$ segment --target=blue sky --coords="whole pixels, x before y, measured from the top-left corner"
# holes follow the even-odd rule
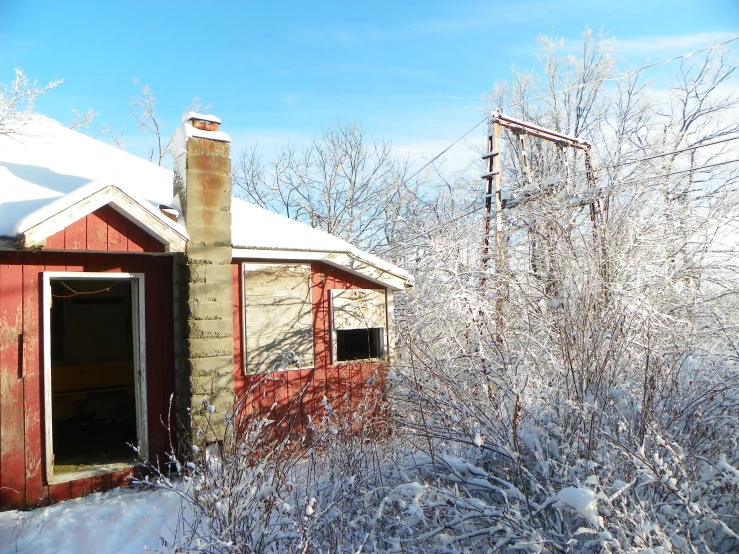
[[[15,66],[42,82],[61,77],[65,83],[37,102],[38,110],[63,122],[71,120],[71,109],[93,110],[114,129],[123,130],[128,149],[142,155],[144,143],[130,117],[128,100],[136,91],[133,76],[153,88],[166,129],[174,130],[184,109],[196,95],[224,120],[223,129],[232,135],[236,149],[258,141],[264,151],[290,140],[299,144],[338,119],[361,121],[369,134],[391,140],[401,152],[410,152],[413,161],[443,148],[480,120],[481,96],[496,80],[507,77],[512,63],[525,69],[536,66],[535,36],[548,33],[576,40],[586,25],[596,29],[603,27],[617,40],[617,48],[628,62],[638,65],[693,50],[713,41],[739,36],[739,0],[604,0],[541,2],[458,1],[292,2],[135,2],[49,2],[0,0],[0,82],[10,82]]]

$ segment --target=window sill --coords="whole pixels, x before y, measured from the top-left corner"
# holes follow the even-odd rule
[[[337,361],[332,363],[330,367],[337,367],[355,364],[366,364],[370,363],[383,364],[387,364],[388,362],[387,358],[369,358],[365,359],[361,359],[342,361]]]
[[[287,373],[293,371],[315,370],[315,366],[307,366],[305,367],[289,367],[276,369],[272,371],[244,371],[243,376],[248,377],[254,377],[258,376],[265,377],[272,375]],[[278,379],[276,376],[274,379]]]

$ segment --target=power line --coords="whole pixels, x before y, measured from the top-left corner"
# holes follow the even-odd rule
[[[480,121],[441,152],[430,160],[411,176],[406,180],[410,181],[423,171],[427,167],[468,135],[483,123],[487,121],[488,117],[487,116]]]
[[[735,136],[726,138],[707,143],[704,143],[665,153],[650,156],[609,166],[605,166],[601,168],[598,168],[594,171],[598,171],[606,169],[614,169],[616,168],[643,162],[658,158],[693,150],[700,148],[707,147],[739,139],[739,136]]]
[[[621,182],[620,185],[639,183],[683,173],[697,172],[701,172],[702,170],[720,166],[729,164],[739,162],[739,158],[735,159],[705,165],[693,168],[675,171],[668,173],[646,177],[639,179],[630,180]]]
[[[728,142],[738,140],[739,136],[734,136],[707,143],[704,143],[676,150],[637,159],[607,166],[605,166],[596,168],[592,171],[597,172],[610,169],[614,169],[655,159],[685,152]],[[588,172],[579,172],[571,175],[570,177],[575,177],[584,175]]]
[[[391,247],[374,255],[381,256],[406,244],[417,238],[431,233],[450,224],[468,216],[482,209],[485,206],[478,206],[469,211],[462,214],[437,226],[414,235],[413,238],[397,243]]]
[[[510,103],[500,107],[501,111],[507,108],[519,106],[531,102],[573,90],[608,81],[615,81],[623,79],[640,71],[675,61],[679,59],[683,59],[702,52],[712,50],[739,40],[739,36],[701,49],[649,64],[645,64],[632,70],[616,74],[600,79],[576,85],[571,87],[548,93],[516,103]],[[441,152],[426,163],[410,177],[406,180],[410,181],[414,178],[435,161],[482,124],[488,120],[486,116]]]
[[[619,183],[620,186],[641,183],[678,174],[693,172],[699,172],[706,169],[739,162],[739,158],[736,159],[724,161],[683,170],[678,170],[673,172],[625,181]],[[374,255],[381,256],[400,247],[405,245],[418,238],[429,234],[448,225],[483,209],[484,206],[480,205],[458,216],[430,229],[418,233],[411,238],[395,244],[391,247]]]

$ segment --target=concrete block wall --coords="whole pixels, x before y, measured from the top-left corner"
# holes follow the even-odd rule
[[[180,435],[213,440],[222,438],[225,427],[225,416],[232,410],[234,401],[231,248],[231,179],[230,143],[222,140],[223,133],[217,131],[218,140],[207,138],[208,132],[201,131],[197,137],[182,131],[177,138],[185,143],[177,145],[179,158],[176,162],[175,192],[179,195],[190,240],[185,253],[176,263],[174,279],[175,295],[175,345],[176,353],[175,374],[175,408]],[[183,126],[193,125],[196,121],[184,121]],[[215,409],[212,413],[207,408],[210,404]]]

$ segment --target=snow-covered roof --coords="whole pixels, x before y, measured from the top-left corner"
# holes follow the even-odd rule
[[[12,134],[0,134],[0,236],[16,236],[17,224],[31,214],[63,196],[92,183],[116,186],[135,198],[147,201],[157,209],[160,204],[166,204],[172,199],[172,172],[90,137],[67,128],[52,120],[41,116],[36,116]]]
[[[43,245],[43,239],[77,214],[81,217],[104,202],[108,202],[130,219],[147,228],[161,239],[163,235],[175,242],[188,238],[184,226],[167,218],[159,209],[161,205],[173,206],[173,173],[105,143],[65,127],[43,116],[36,116],[14,132],[0,135],[0,237],[15,237],[27,233],[36,233],[33,238]],[[241,200],[234,197],[232,208],[232,242],[235,257],[247,258],[321,260],[391,287],[401,289],[412,284],[412,277],[406,271],[375,256],[357,249],[344,240]],[[211,137],[219,131],[207,133]]]
[[[323,260],[328,263],[370,279],[401,289],[412,284],[413,278],[408,272],[374,255],[356,248],[348,242],[338,237],[234,197],[232,201],[232,243],[234,250],[234,257],[258,257]]]

